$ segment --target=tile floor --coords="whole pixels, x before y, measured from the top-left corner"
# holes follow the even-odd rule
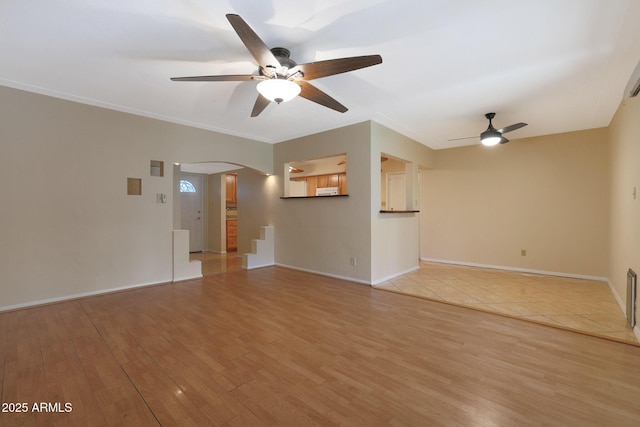
[[[421,262],[420,269],[377,285],[377,288],[389,290],[515,316],[638,343],[637,339],[628,324],[625,316],[616,301],[606,283],[595,281],[532,274],[445,264]],[[204,276],[241,269],[241,260],[234,251],[228,254],[205,253],[191,253],[190,260],[201,259]]]
[[[637,339],[628,324],[625,316],[605,282],[541,275],[445,264],[421,262],[418,270],[377,285],[375,287],[419,296],[529,319],[638,343]]]

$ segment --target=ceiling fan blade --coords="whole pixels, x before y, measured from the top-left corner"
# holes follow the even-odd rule
[[[253,109],[251,113],[251,117],[256,117],[269,105],[270,101],[266,98],[260,94],[258,94],[258,96],[254,105]]]
[[[520,123],[510,125],[498,130],[497,131],[502,134],[516,130],[528,125],[525,123],[520,122]]]
[[[289,72],[290,75],[301,70],[304,75],[303,80],[311,80],[323,77],[334,75],[351,71],[375,65],[382,63],[382,59],[380,55],[369,55],[365,56],[351,57],[327,60],[308,63],[304,64],[300,64],[292,68]]]
[[[501,141],[500,139],[499,144],[504,144],[509,142],[509,140],[507,138],[503,137],[501,137]]]
[[[298,95],[300,96],[314,102],[342,113],[346,112],[348,110],[346,107],[330,96],[312,85],[304,81],[297,81],[295,82],[301,86],[301,93]]]
[[[455,141],[464,140],[468,139],[479,138],[479,136],[473,136],[469,137],[460,138],[452,139],[447,140],[449,141]]]
[[[272,75],[281,65],[273,54],[263,41],[259,37],[239,15],[235,14],[227,14],[226,16],[229,21],[236,32],[251,54],[267,74]]]
[[[214,75],[210,76],[201,76],[179,77],[175,77],[169,78],[173,81],[242,81],[261,80],[263,76],[247,75]]]

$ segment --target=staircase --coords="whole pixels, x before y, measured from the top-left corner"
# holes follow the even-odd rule
[[[252,240],[252,252],[243,254],[242,261],[242,269],[250,269],[274,265],[275,264],[274,251],[274,231],[273,226],[260,226],[260,239],[256,239]]]

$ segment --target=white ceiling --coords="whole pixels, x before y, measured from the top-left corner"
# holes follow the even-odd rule
[[[0,84],[272,143],[371,119],[436,149],[479,142],[475,139],[452,142],[448,139],[477,135],[488,126],[483,113],[496,111],[496,128],[523,121],[530,125],[507,135],[511,139],[607,126],[622,99],[623,91],[640,57],[640,0],[319,0],[302,2],[289,0],[39,0],[7,1],[0,1]],[[350,108],[344,115],[301,98],[279,105],[271,105],[257,118],[248,117],[256,97],[255,82],[170,82],[172,76],[255,73],[258,67],[224,16],[228,13],[239,13],[270,47],[289,47],[292,59],[300,63],[339,57],[381,54],[383,64],[314,81],[315,85]]]

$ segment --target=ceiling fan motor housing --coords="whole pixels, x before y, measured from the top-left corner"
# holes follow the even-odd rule
[[[298,64],[290,58],[290,52],[288,49],[281,47],[276,47],[271,49],[270,50],[278,61],[281,66],[281,69],[272,70],[272,73],[266,74],[261,66],[259,69],[259,74],[262,76],[266,76],[273,75],[278,76],[275,78],[289,78],[288,70],[296,66]]]

